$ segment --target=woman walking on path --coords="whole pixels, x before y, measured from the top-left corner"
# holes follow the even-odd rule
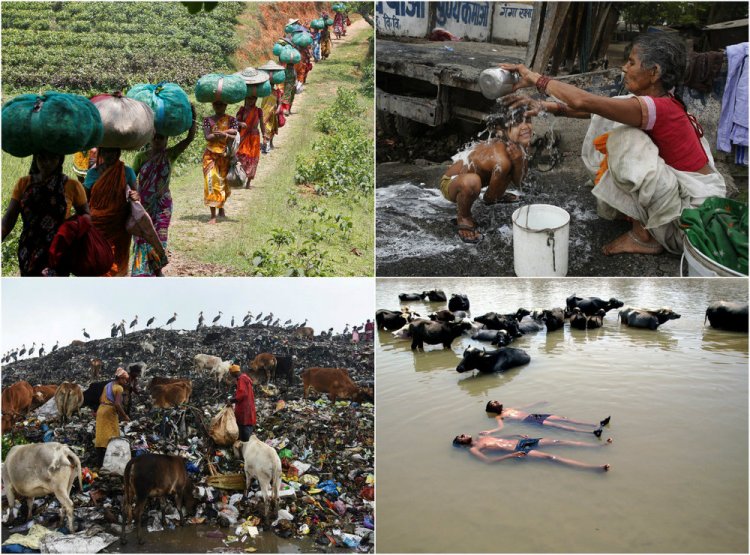
[[[197,127],[195,107],[191,105],[193,116],[193,122],[186,139],[167,149],[168,137],[156,133],[148,151],[137,153],[133,163],[133,168],[138,177],[137,188],[142,203],[152,220],[155,229],[166,253],[168,237],[168,230],[171,219],[173,203],[169,187],[172,165],[180,155],[184,152],[194,139]],[[153,247],[143,238],[135,236],[131,272],[131,276],[137,277],[154,276],[162,277],[162,270],[152,253]]]
[[[296,74],[295,65],[291,63],[286,63],[285,74],[284,89],[282,99],[282,107],[283,113],[287,116],[291,114],[291,110],[296,91],[296,85],[297,79]]]
[[[34,155],[28,176],[21,178],[13,190],[8,207],[2,219],[2,240],[6,239],[15,226],[19,215],[23,222],[23,229],[20,236],[18,248],[19,271],[21,276],[40,276],[47,265],[49,247],[60,226],[70,215],[72,206],[78,215],[89,213],[85,191],[79,182],[69,178],[62,172],[64,159],[63,155],[42,152]]]
[[[261,139],[265,150],[266,129],[263,119],[263,110],[256,106],[257,96],[250,96],[245,98],[245,103],[238,111],[237,118],[240,129],[240,145],[236,155],[248,177],[244,189],[250,189],[250,184],[256,173],[261,151]]]
[[[117,148],[99,148],[97,165],[88,171],[83,185],[88,191],[92,223],[105,237],[113,250],[114,262],[106,276],[126,276],[128,272],[131,234],[126,230],[126,222],[130,213],[129,200],[140,201],[140,196],[135,189],[136,181],[135,172],[120,160],[121,150]]]
[[[321,55],[323,59],[327,59],[330,55],[332,46],[330,34],[330,27],[328,24],[329,16],[327,12],[324,12],[320,15],[324,22],[324,28],[320,31],[320,35]]]
[[[278,134],[279,126],[278,116],[281,105],[281,98],[283,94],[282,88],[278,85],[272,84],[272,94],[263,98],[261,102],[261,108],[263,112],[263,124],[265,127],[264,138],[267,145],[266,153],[270,149],[274,148],[273,143],[274,136]],[[269,73],[284,70],[284,67],[269,59],[269,61],[258,68]]]
[[[227,103],[216,101],[212,103],[215,115],[204,118],[203,124],[204,134],[207,141],[207,147],[203,154],[204,192],[204,204],[209,206],[211,215],[208,224],[215,224],[218,210],[218,217],[225,217],[224,205],[231,193],[226,181],[230,160],[226,152],[227,142],[234,139],[238,132],[238,123],[236,119],[226,114]]]

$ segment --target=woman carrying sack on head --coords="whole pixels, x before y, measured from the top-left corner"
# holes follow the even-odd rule
[[[147,151],[138,153],[133,162],[133,169],[138,174],[137,190],[141,198],[141,202],[151,218],[155,229],[166,253],[168,237],[168,230],[171,220],[173,202],[169,187],[172,166],[177,159],[188,147],[194,139],[197,127],[195,107],[191,105],[193,116],[193,122],[186,138],[168,149],[168,137],[159,134],[155,135]],[[154,260],[153,248],[145,238],[135,236],[134,240],[133,255],[131,270],[132,277],[163,276],[158,260]]]
[[[227,142],[234,139],[238,132],[238,123],[235,118],[226,114],[227,104],[221,101],[215,101],[211,103],[215,112],[213,116],[204,118],[203,125],[204,135],[207,141],[207,146],[203,156],[204,190],[204,204],[210,208],[211,217],[207,223],[215,225],[218,211],[218,217],[222,218],[226,217],[224,205],[231,193],[226,180],[227,174],[229,170],[230,158],[227,153]]]
[[[96,414],[95,446],[100,468],[103,462],[107,446],[111,438],[120,436],[119,423],[119,416],[126,422],[130,420],[123,407],[123,395],[125,387],[129,379],[129,374],[121,367],[115,372],[115,379],[107,384],[103,390],[100,399],[100,404]]]
[[[264,137],[267,147],[265,152],[268,153],[270,149],[274,148],[273,141],[274,136],[278,134],[280,126],[279,123],[279,113],[281,109],[281,99],[283,92],[282,87],[272,82],[272,90],[271,95],[264,97],[261,102],[261,108],[263,113]],[[269,61],[258,69],[268,72],[284,71],[284,67],[273,61]]]
[[[139,201],[140,197],[135,189],[136,181],[135,171],[120,160],[121,148],[99,148],[97,165],[88,171],[83,185],[88,191],[92,223],[106,238],[113,250],[114,262],[106,276],[126,276],[128,272],[131,235],[126,229],[126,222],[130,214],[130,204],[128,200]]]
[[[266,136],[266,130],[263,118],[263,110],[256,106],[258,97],[250,96],[245,98],[245,103],[239,110],[237,114],[240,130],[240,145],[236,155],[246,174],[247,180],[243,188],[250,189],[252,179],[255,177],[261,153],[261,140],[265,150]]]
[[[20,276],[41,276],[43,271],[47,266],[49,249],[59,228],[70,215],[73,207],[78,215],[90,213],[84,189],[78,181],[68,178],[62,171],[65,156],[46,152],[39,152],[33,156],[29,175],[20,179],[11,193],[11,199],[2,220],[2,240],[4,241],[14,228],[20,215],[23,222],[23,229],[20,236],[18,250]]]
[[[326,60],[330,55],[332,46],[330,34],[330,27],[328,23],[329,17],[328,12],[322,12],[321,17],[324,21],[324,28],[320,32],[321,57]]]

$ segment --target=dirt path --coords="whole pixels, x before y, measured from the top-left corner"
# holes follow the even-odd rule
[[[312,120],[310,116],[318,111],[311,103],[310,96],[304,92],[295,96],[292,112],[285,126],[274,139],[274,149],[268,154],[262,154],[251,189],[232,189],[231,194],[226,206],[227,219],[221,220],[215,225],[206,225],[209,218],[208,209],[203,206],[202,198],[176,199],[175,206],[180,202],[184,208],[183,214],[173,218],[169,236],[180,236],[183,243],[188,243],[188,249],[182,247],[179,252],[169,251],[170,262],[164,270],[164,276],[217,276],[233,275],[237,272],[228,267],[196,261],[191,254],[191,247],[209,242],[220,241],[223,236],[230,236],[236,232],[242,224],[242,215],[247,215],[253,205],[257,205],[267,192],[270,176],[284,165],[294,161],[289,154],[295,152],[292,138],[296,136],[295,130],[308,125]],[[338,40],[332,36],[333,47],[330,57],[320,64],[336,63],[338,46],[351,41],[370,27],[364,19],[356,19],[347,30],[347,35]],[[333,97],[339,83],[335,80],[311,85],[317,87],[327,87]],[[200,175],[202,192],[202,172]]]

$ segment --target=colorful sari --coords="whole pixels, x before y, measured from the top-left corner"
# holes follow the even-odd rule
[[[297,76],[297,80],[303,84],[307,83],[306,82],[307,76],[309,72],[312,68],[312,64],[310,62],[311,56],[308,48],[298,49],[301,56],[301,61],[295,65],[295,69]]]
[[[118,412],[115,407],[115,399],[117,395],[123,396],[123,386],[115,383],[111,389],[111,400],[108,394],[107,387],[104,388],[100,397],[100,405],[96,412],[96,417],[95,438],[94,445],[98,448],[107,448],[110,439],[120,436]]]
[[[248,178],[248,184],[255,176],[260,156],[261,137],[259,127],[260,121],[263,116],[263,109],[254,106],[248,110],[243,105],[237,113],[237,120],[245,123],[247,127],[240,132],[240,144],[237,153],[237,159],[241,164]]]
[[[130,248],[131,235],[127,232],[125,226],[130,213],[130,206],[127,196],[127,186],[125,174],[125,164],[120,160],[105,170],[92,186],[89,200],[92,223],[104,236],[112,248],[114,256],[114,264],[106,276],[127,276]]]
[[[203,155],[204,191],[204,205],[221,209],[231,193],[226,181],[230,160],[226,153],[226,138],[222,137],[209,141]],[[225,114],[216,121],[210,117],[204,119],[204,130],[209,133],[216,131],[224,132],[230,129],[238,130],[237,119]]]
[[[23,226],[19,241],[18,254],[20,276],[40,276],[47,265],[49,248],[58,229],[65,219],[67,210],[67,204],[65,194],[65,185],[68,179],[64,174],[58,174],[51,177],[45,182],[41,182],[38,175],[25,177],[32,181],[25,189],[19,201]]]
[[[294,100],[296,89],[296,73],[294,64],[288,63],[285,70],[284,93],[283,92],[282,102],[285,106],[285,111],[290,111]]]
[[[330,31],[327,25],[321,32],[320,45],[321,43],[321,55],[323,59],[327,59],[331,52],[332,45],[330,35]]]
[[[160,241],[166,253],[168,236],[168,229],[171,219],[173,203],[169,187],[171,171],[171,164],[175,159],[168,149],[154,154],[140,164],[141,159],[137,158],[134,164],[138,171],[138,179],[137,190],[140,196],[142,204],[151,218]],[[138,277],[155,276],[157,271],[161,269],[161,264],[154,252],[153,248],[145,239],[136,236],[134,239],[133,258],[131,269],[131,276]]]
[[[278,134],[278,117],[276,111],[279,105],[281,97],[283,93],[278,85],[273,85],[272,94],[262,99],[261,106],[266,133],[266,137],[269,141],[276,135]]]
[[[342,34],[345,34],[345,26],[344,17],[341,12],[337,12],[334,17],[334,25],[333,23],[334,32],[339,39]]]

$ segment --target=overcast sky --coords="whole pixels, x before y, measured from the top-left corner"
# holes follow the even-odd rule
[[[165,278],[161,279],[133,278],[3,278],[0,291],[2,320],[2,353],[25,343],[27,348],[35,341],[38,348],[43,341],[48,352],[58,339],[62,347],[74,339],[84,340],[82,329],[86,329],[92,339],[109,337],[111,325],[124,319],[127,327],[138,314],[138,329],[143,329],[148,319],[155,315],[154,325],[163,326],[175,311],[178,315],[174,329],[196,329],[199,311],[203,311],[206,324],[210,324],[220,309],[223,313],[220,323],[228,326],[233,315],[238,326],[249,309],[254,314],[271,312],[283,322],[290,318],[294,323],[305,321],[318,333],[331,327],[340,332],[347,323],[353,325],[375,317],[374,279],[366,278]]]

